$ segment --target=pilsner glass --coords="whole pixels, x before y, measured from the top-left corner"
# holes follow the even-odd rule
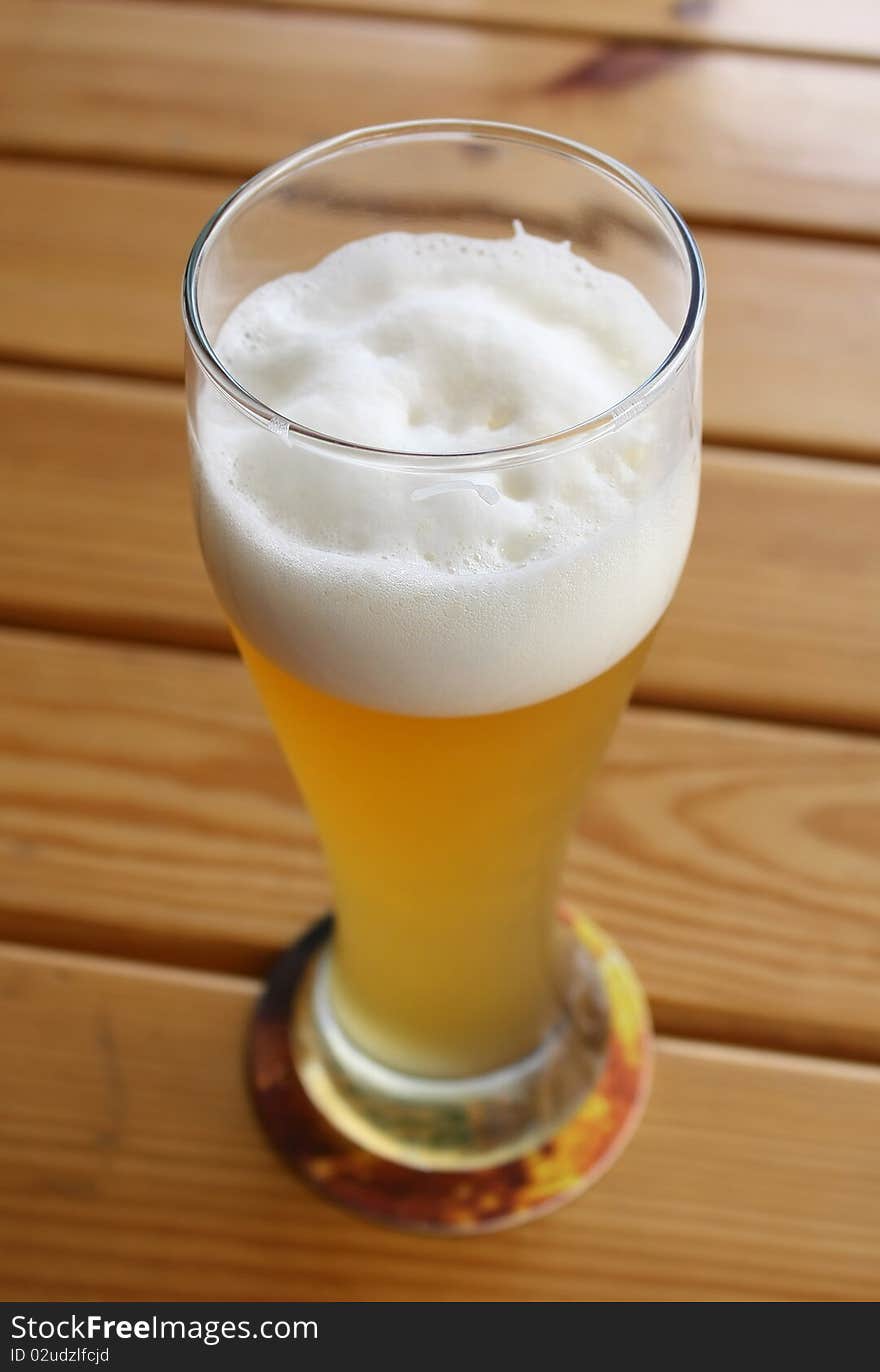
[[[229,624],[317,826],[333,880],[335,925],[298,1010],[311,1061],[301,1068],[304,1085],[344,1134],[383,1157],[433,1171],[497,1165],[542,1144],[580,1108],[602,1064],[607,1010],[589,965],[555,917],[565,840],[679,577],[691,538],[698,494],[703,273],[696,246],[681,219],[657,191],[628,168],[588,148],[536,131],[474,121],[433,120],[357,131],[305,150],[252,178],[221,207],[195,243],[184,283],[189,421],[195,505],[203,557]],[[229,312],[265,281],[308,269],[345,242],[395,230],[509,238],[514,220],[633,283],[671,331],[668,353],[634,390],[570,428],[512,447],[456,454],[385,451],[315,430],[272,408],[224,366],[214,345]],[[574,489],[584,471],[637,482],[639,494],[593,534],[546,554],[540,528],[554,517],[549,493]],[[411,548],[431,548],[432,521],[453,521],[461,546],[492,547],[492,557],[450,570],[426,557],[416,580],[380,538],[384,519]],[[528,500],[530,526],[511,532],[502,512]],[[318,520],[309,493],[321,489]]]

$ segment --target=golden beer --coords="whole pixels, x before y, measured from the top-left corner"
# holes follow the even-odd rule
[[[512,1211],[543,1209],[605,1166],[633,1128],[650,1080],[650,1024],[639,985],[606,932],[557,908],[565,847],[580,805],[677,584],[690,546],[699,493],[700,335],[705,300],[699,253],[675,211],[635,173],[591,150],[534,130],[451,119],[365,130],[305,150],[255,177],[222,207],[195,244],[184,282],[192,482],[200,542],[211,581],[320,836],[331,876],[333,920],[320,919],[275,962],[251,1032],[250,1077],[256,1107],[271,1138],[314,1185],[372,1215],[429,1228],[469,1223],[457,1175],[525,1158],[580,1121],[576,1146],[548,1148]],[[502,1222],[503,1196],[492,1191],[477,1223]]]
[[[236,630],[235,637],[320,833],[331,871],[338,920],[333,957],[333,1003],[340,1022],[353,1041],[385,1065],[417,1075],[448,1077],[475,1075],[515,1061],[534,1049],[559,1014],[552,964],[551,929],[561,853],[588,780],[595,771],[649,646],[649,637],[607,672],[572,691],[524,708],[481,716],[421,718],[366,709],[315,689],[277,666]]]

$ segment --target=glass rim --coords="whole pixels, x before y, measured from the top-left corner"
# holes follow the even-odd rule
[[[449,118],[432,118],[361,127],[309,145],[263,169],[241,184],[212,214],[195,240],[184,271],[182,294],[183,319],[187,338],[197,361],[211,382],[245,415],[291,444],[297,443],[326,456],[387,469],[422,474],[428,471],[455,472],[516,465],[554,454],[622,427],[651,403],[683,365],[698,340],[706,309],[705,271],[699,249],[684,219],[652,183],[622,162],[580,142],[526,126],[496,121]],[[279,412],[249,392],[221,362],[204,329],[198,302],[199,277],[206,251],[225,224],[262,192],[283,181],[290,174],[357,147],[410,138],[439,138],[457,135],[469,135],[535,147],[564,156],[606,176],[638,197],[652,212],[681,252],[689,274],[689,299],[683,323],[668,353],[649,376],[612,406],[562,430],[525,443],[464,452],[445,453],[388,449],[346,440],[314,430]]]

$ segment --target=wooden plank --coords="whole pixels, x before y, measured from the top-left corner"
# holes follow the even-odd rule
[[[166,4],[11,0],[0,15],[0,59],[5,67],[0,120],[4,148],[21,151],[248,173],[304,144],[349,127],[424,116],[426,108],[541,127],[591,143],[640,168],[689,216],[711,223],[760,225],[865,238],[880,236],[880,156],[874,139],[854,137],[854,130],[880,124],[880,68],[578,38],[494,32],[456,26],[297,13]]]
[[[880,610],[867,588],[880,583],[880,472],[846,464],[707,450],[701,512],[694,548],[677,597],[662,627],[640,690],[643,699],[744,713],[880,728]],[[6,520],[0,547],[0,616],[11,622],[199,646],[231,646],[202,568],[192,529],[181,395],[176,388],[0,368],[0,423],[6,440],[0,453]]]
[[[179,283],[190,244],[210,211],[230,189],[229,183],[204,184],[173,177],[9,163],[0,166],[0,191],[5,209],[0,224],[0,288],[5,304],[0,320],[0,356],[32,357],[56,363],[169,376],[182,373],[182,329],[179,312]]]
[[[308,0],[311,8],[374,14],[395,14],[423,18],[429,15],[458,22],[604,35],[611,37],[645,38],[706,46],[726,46],[753,51],[775,51],[870,60],[880,58],[880,14],[874,0],[844,0],[835,7],[798,0],[684,0],[628,0],[622,5],[619,0]],[[299,0],[258,0],[285,8],[296,8]]]
[[[700,512],[693,548],[678,593],[664,622],[641,684],[641,698],[672,704],[686,704],[726,711],[876,728],[880,723],[880,602],[871,589],[880,584],[880,471],[844,464],[706,449]]]
[[[0,289],[6,306],[0,317],[0,356],[164,377],[180,375],[182,351],[178,288],[188,249],[202,224],[232,186],[228,181],[188,179],[147,172],[124,172],[8,162],[0,164],[0,186],[5,212],[0,221]],[[711,299],[706,346],[706,436],[729,443],[865,458],[878,457],[875,401],[876,343],[874,321],[880,301],[880,256],[870,248],[768,238],[706,229],[699,235],[709,274]],[[303,209],[302,230],[316,260],[326,251],[327,219],[324,211]],[[352,236],[367,234],[390,221],[365,215],[352,219]]]
[[[6,487],[0,543],[0,617],[9,621],[195,646],[233,648],[201,563],[192,519],[183,394],[181,387],[0,368],[0,478]]]
[[[880,1170],[874,1136],[880,1101],[878,1069],[668,1041],[660,1043],[654,1092],[645,1122],[627,1152],[595,1190],[539,1224],[457,1243],[394,1233],[352,1219],[313,1196],[275,1159],[257,1132],[241,1078],[241,1041],[253,991],[251,983],[5,947],[0,962],[0,997],[14,1032],[0,1038],[4,1108],[0,1120],[5,1242],[0,1250],[0,1280],[6,1299],[629,1300],[848,1300],[877,1298],[880,1255]]]
[[[0,870],[0,937],[234,971],[258,972],[295,931],[325,907],[329,893],[319,847],[238,661],[224,657],[5,631],[0,638],[0,749],[5,757],[0,793],[4,840]],[[564,890],[621,937],[645,977],[661,1027],[693,1034],[865,1057],[880,1057],[880,741],[645,709],[632,709],[622,725],[572,846]]]

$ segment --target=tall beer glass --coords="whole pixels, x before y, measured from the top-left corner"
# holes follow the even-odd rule
[[[204,558],[231,629],[319,831],[333,880],[335,921],[332,938],[313,970],[305,1011],[312,1064],[302,1069],[305,1086],[345,1134],[381,1156],[431,1171],[497,1165],[545,1142],[582,1105],[602,1064],[607,1010],[588,966],[556,919],[561,863],[572,822],[679,578],[691,538],[698,492],[703,273],[687,227],[660,194],[634,172],[595,151],[537,131],[473,121],[438,120],[361,130],[302,151],[248,181],[214,216],[193,247],[184,287],[190,436],[197,521]],[[392,231],[510,240],[514,223],[631,282],[666,327],[668,340],[648,372],[596,413],[588,403],[574,424],[521,443],[462,452],[388,450],[274,409],[248,372],[235,374],[216,343],[228,315],[264,283],[311,268],[342,244]],[[584,483],[604,492],[600,518],[566,524]],[[253,313],[254,346],[271,349],[275,320]],[[296,346],[278,337],[277,368],[301,366]],[[507,399],[494,393],[489,426],[504,432]],[[418,331],[387,338],[387,350],[419,349]],[[482,362],[461,356],[462,386]]]

